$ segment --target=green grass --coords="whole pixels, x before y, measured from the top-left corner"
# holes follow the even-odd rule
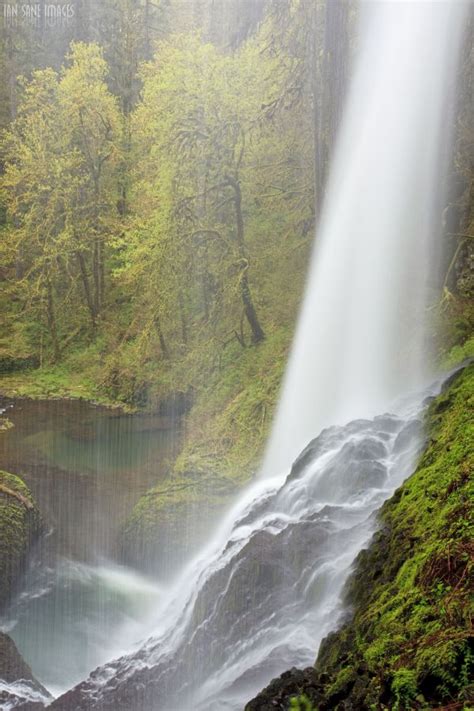
[[[130,411],[134,409],[130,404],[119,399],[110,396],[102,385],[102,364],[100,347],[95,344],[88,347],[71,352],[61,363],[56,365],[50,364],[40,368],[12,371],[0,374],[0,394],[9,397],[25,397],[35,399],[58,399],[65,398],[82,399],[108,406],[119,406]]]

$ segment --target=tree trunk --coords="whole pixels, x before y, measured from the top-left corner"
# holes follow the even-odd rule
[[[207,241],[204,245],[203,264],[203,270],[201,274],[201,282],[202,296],[204,309],[204,313],[205,321],[208,322],[210,314],[210,305],[209,282],[209,261]]]
[[[60,352],[58,340],[54,305],[54,301],[52,285],[48,276],[47,281],[47,317],[49,332],[50,332],[53,349],[53,354],[54,362],[60,361]]]
[[[151,58],[152,54],[151,50],[150,31],[150,23],[151,19],[150,6],[150,0],[145,0],[145,47],[144,45],[145,58],[148,62]]]
[[[93,247],[93,270],[94,292],[94,306],[96,318],[98,318],[102,308],[104,293],[104,279],[103,248],[102,237],[100,233],[100,185],[101,167],[97,168],[92,165],[92,173],[94,185],[94,201],[93,226],[95,231]]]
[[[84,256],[79,250],[76,254],[80,269],[81,279],[83,286],[86,303],[90,314],[92,326],[95,332],[97,326],[96,319],[97,314],[96,314],[93,300],[90,288],[89,280]]]
[[[75,39],[79,41],[88,42],[90,41],[91,29],[91,23],[90,0],[79,0],[77,11],[77,19],[75,25],[76,32],[75,33]]]
[[[179,308],[180,312],[181,330],[182,340],[185,345],[187,345],[188,341],[187,325],[184,300],[183,292],[181,290],[178,296]]]
[[[230,176],[226,176],[226,183],[234,190],[234,203],[236,218],[238,251],[242,270],[239,283],[240,291],[246,317],[251,329],[253,342],[257,343],[263,340],[265,336],[263,329],[259,321],[253,301],[248,276],[249,263],[246,253],[245,245],[244,224],[242,210],[242,196],[239,182]]]
[[[162,353],[164,358],[169,359],[169,352],[164,336],[161,326],[161,322],[159,316],[155,316],[154,323],[158,336]]]
[[[102,308],[105,301],[105,275],[104,252],[104,245],[102,241],[100,241],[98,250],[99,252],[99,267],[100,289],[100,304]]]
[[[93,258],[93,270],[94,292],[94,310],[97,317],[100,312],[101,303],[100,299],[101,293],[101,280],[100,276],[101,270],[100,266],[99,245],[99,241],[96,237],[94,241]]]

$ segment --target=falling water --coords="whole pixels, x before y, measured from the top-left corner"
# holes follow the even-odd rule
[[[427,284],[440,225],[439,194],[443,163],[449,136],[450,98],[465,6],[462,2],[371,2],[362,4],[361,47],[345,110],[318,232],[306,296],[265,465],[267,473],[289,465],[308,440],[327,423],[342,423],[354,417],[384,411],[396,396],[420,385],[427,374],[424,321],[429,294]]]
[[[163,590],[144,628],[122,629],[115,660],[98,668],[87,680],[55,701],[51,708],[152,711],[168,708],[174,711],[236,711],[273,677],[291,666],[312,664],[322,637],[337,625],[341,610],[340,595],[355,557],[374,532],[374,512],[414,468],[422,441],[419,418],[426,390],[417,396],[406,396],[426,379],[423,320],[430,263],[429,239],[435,239],[443,155],[449,141],[447,116],[462,25],[464,3],[382,2],[363,4],[360,47],[329,182],[303,310],[264,470],[279,476],[262,478],[246,492],[208,545],[167,591]],[[307,445],[287,476],[288,464]],[[390,406],[392,414],[376,415]]]

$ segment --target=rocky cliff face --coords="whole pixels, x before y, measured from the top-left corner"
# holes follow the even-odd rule
[[[452,711],[469,708],[474,699],[472,680],[473,645],[472,622],[474,611],[472,596],[474,550],[473,541],[474,524],[472,515],[474,456],[474,367],[473,363],[453,378],[429,408],[427,418],[429,442],[416,471],[383,507],[380,516],[380,529],[369,548],[359,555],[345,595],[351,610],[349,621],[322,642],[315,668],[291,670],[275,680],[246,706],[246,711],[271,711],[293,708],[327,710],[419,709],[448,708]]]

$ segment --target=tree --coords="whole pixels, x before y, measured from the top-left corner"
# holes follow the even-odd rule
[[[105,265],[107,238],[115,223],[115,211],[117,200],[115,167],[119,161],[118,146],[121,127],[120,115],[116,100],[106,86],[107,65],[98,46],[74,43],[69,57],[70,65],[63,73],[59,87],[59,110],[68,139],[68,146],[78,159],[77,171],[71,175],[71,180],[79,181],[75,194],[72,198],[70,227],[92,325],[94,327],[104,305],[106,273]],[[91,261],[92,289],[88,282],[87,260]]]
[[[77,304],[82,302],[89,313],[91,326],[95,331],[105,296],[105,250],[109,233],[114,222],[115,200],[113,165],[116,155],[114,140],[119,120],[116,104],[105,83],[106,66],[100,51],[95,45],[74,44],[69,57],[70,65],[59,75],[51,69],[35,72],[30,82],[23,81],[23,93],[16,118],[5,135],[3,143],[5,170],[2,180],[2,190],[8,209],[9,224],[3,246],[3,258],[8,265],[10,289],[22,317],[33,321],[35,316],[45,325],[54,360],[59,360],[67,329],[83,329],[82,309],[77,310]]]
[[[178,37],[161,45],[154,60],[146,66],[143,76],[143,99],[135,114],[134,120],[142,179],[138,185],[142,197],[146,196],[149,211],[162,210],[164,201],[169,205],[169,223],[167,229],[177,234],[170,259],[174,264],[192,263],[201,281],[201,289],[197,299],[203,307],[206,318],[225,301],[230,306],[229,293],[237,293],[254,342],[259,342],[264,336],[251,287],[251,257],[245,234],[245,198],[241,182],[241,171],[249,142],[262,114],[262,102],[272,89],[273,80],[270,72],[265,76],[255,71],[255,55],[227,56],[209,44],[202,44],[196,35]],[[181,311],[184,296],[180,289]],[[229,321],[229,314],[223,314],[224,320]]]

